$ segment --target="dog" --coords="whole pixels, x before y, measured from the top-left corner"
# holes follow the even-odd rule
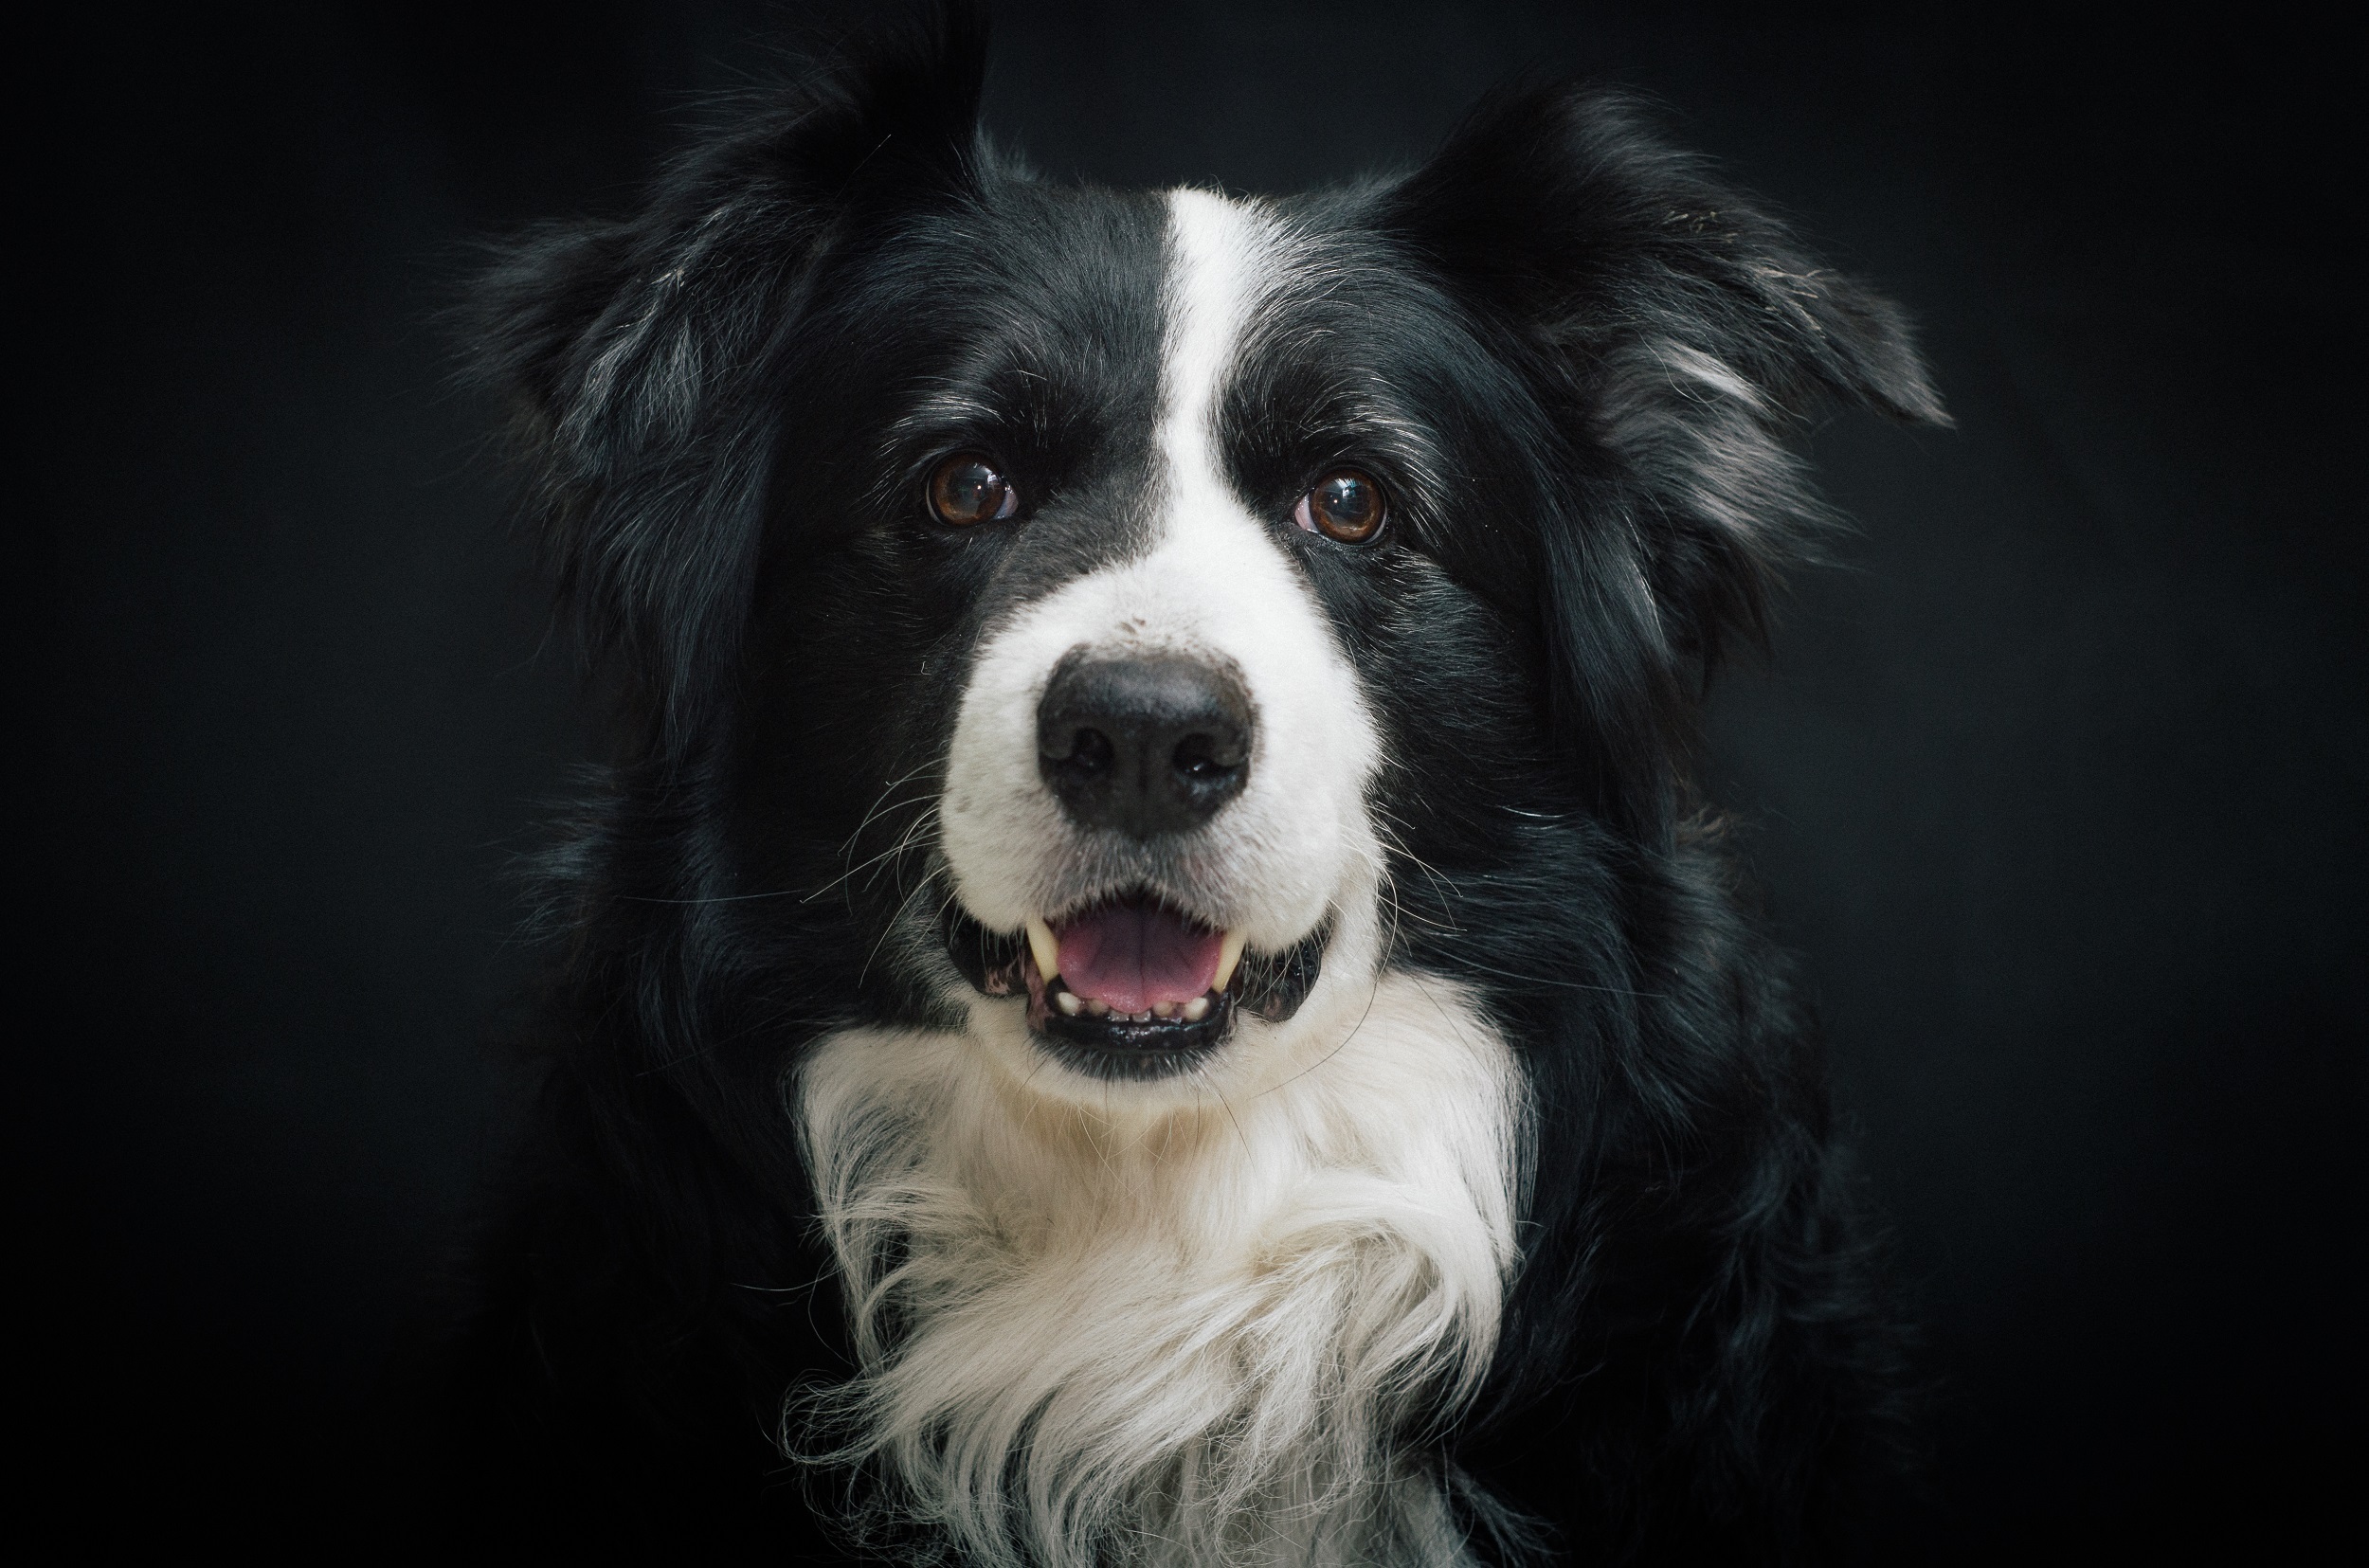
[[[456,1503],[538,1543],[990,1565],[1807,1561],[1839,1554],[1902,1450],[1903,1352],[1832,1121],[1817,1048],[1687,769],[1707,681],[1830,531],[1794,441],[1821,406],[1944,421],[1901,312],[1829,269],[1619,96],[1551,82],[1496,93],[1414,171],[1281,200],[1194,189],[1123,193],[1038,177],[981,134],[984,24],[955,6],[861,36],[669,167],[633,216],[540,230],[504,251],[469,307],[475,367],[513,410],[537,528],[599,676],[612,755],[546,867],[554,962],[527,1035],[543,1073],[537,1114],[434,1379]]]

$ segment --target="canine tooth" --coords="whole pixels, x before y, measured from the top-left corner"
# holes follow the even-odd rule
[[[1222,991],[1226,988],[1236,970],[1243,950],[1244,937],[1240,931],[1229,928],[1222,936],[1219,962],[1211,984],[1211,990]]]
[[[1150,1021],[1151,1013],[1147,1009],[1129,1014],[1130,1021],[1141,1023]]]
[[[1088,999],[1084,1005],[1090,1015],[1099,1018],[1106,1017],[1112,1011],[1108,1002],[1100,999]]]
[[[1064,990],[1055,994],[1055,1003],[1063,1015],[1071,1017],[1079,1016],[1084,1004],[1076,993]]]
[[[1153,1004],[1150,1010],[1154,1017],[1165,1019],[1173,1017],[1176,1011],[1176,1004],[1166,1001],[1162,1001]]]
[[[1026,923],[1027,939],[1042,980],[1049,983],[1058,976],[1058,944],[1048,924],[1039,917],[1031,916]]]
[[[1186,1022],[1199,1022],[1206,1017],[1210,1009],[1210,1003],[1206,995],[1193,999],[1182,1005],[1181,1016]]]

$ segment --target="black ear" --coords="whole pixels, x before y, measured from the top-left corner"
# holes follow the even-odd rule
[[[1383,225],[1531,361],[1590,459],[1590,495],[1546,541],[1548,637],[1557,658],[1559,694],[1594,731],[1625,788],[1665,798],[1673,726],[1729,634],[1760,637],[1777,572],[1813,550],[1826,517],[1789,442],[1821,404],[1856,404],[1911,423],[1947,423],[1901,312],[1875,293],[1809,259],[1785,226],[1710,177],[1702,161],[1666,146],[1629,99],[1603,92],[1550,85],[1510,91],[1482,104],[1431,162],[1384,197]],[[1658,817],[1654,804],[1633,801],[1631,816]]]
[[[563,590],[598,651],[623,663],[649,744],[677,755],[724,685],[745,616],[775,435],[776,348],[797,318],[804,283],[833,239],[895,211],[966,199],[983,176],[977,117],[986,49],[985,21],[973,6],[945,2],[912,23],[877,28],[822,62],[664,171],[632,218],[548,228],[513,245],[478,283],[463,317],[474,374],[503,396],[536,478],[535,514]]]

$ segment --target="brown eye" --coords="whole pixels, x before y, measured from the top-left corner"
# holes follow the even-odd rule
[[[1380,529],[1385,514],[1384,497],[1378,482],[1359,470],[1345,468],[1327,473],[1297,503],[1293,516],[1296,526],[1344,543],[1362,543],[1373,537]]]
[[[955,527],[967,527],[986,521],[1007,519],[1017,514],[1018,493],[1009,480],[985,459],[975,454],[960,454],[941,460],[931,475],[928,488],[931,509],[940,521]]]

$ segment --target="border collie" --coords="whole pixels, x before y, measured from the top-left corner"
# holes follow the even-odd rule
[[[1899,1361],[1832,1137],[1820,1062],[1685,769],[1705,681],[1825,524],[1790,441],[1823,403],[1943,420],[1902,317],[1601,93],[1536,85],[1492,97],[1416,171],[1292,198],[1109,190],[1035,176],[979,132],[984,28],[959,7],[859,41],[670,167],[634,216],[546,230],[510,249],[475,297],[476,362],[515,406],[542,532],[612,699],[615,756],[552,867],[560,956],[532,1035],[546,1069],[539,1124],[443,1372],[456,1469],[539,1539],[676,1547],[733,1535],[784,1560],[866,1554],[993,1565],[1788,1561],[1832,1555],[1893,1449]]]

